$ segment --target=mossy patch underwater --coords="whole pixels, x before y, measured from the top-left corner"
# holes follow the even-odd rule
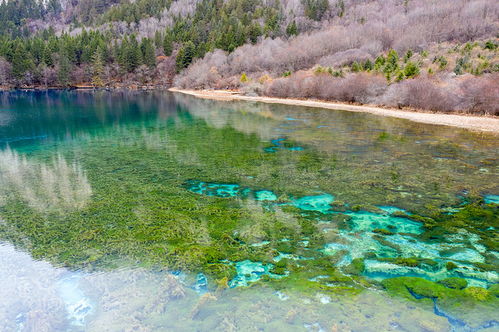
[[[482,301],[486,289],[497,282],[497,206],[490,198],[481,199],[477,193],[494,192],[491,179],[473,167],[491,153],[485,147],[470,151],[458,143],[479,140],[465,136],[453,138],[456,146],[453,159],[434,159],[447,145],[425,132],[407,126],[407,140],[392,141],[391,134],[379,142],[370,126],[384,126],[384,123],[365,124],[352,134],[348,114],[331,121],[331,131],[317,132],[315,124],[300,124],[287,133],[287,141],[271,142],[282,137],[272,129],[280,124],[273,118],[262,120],[259,108],[244,114],[234,110],[216,112],[210,108],[182,107],[161,119],[149,118],[75,133],[71,140],[56,141],[51,144],[12,148],[33,164],[57,170],[53,163],[55,154],[82,169],[91,188],[91,198],[77,209],[35,210],[16,192],[0,192],[0,237],[29,251],[34,257],[76,269],[109,270],[125,265],[138,265],[157,270],[179,270],[191,273],[193,285],[201,273],[206,279],[206,289],[213,290],[221,279],[233,286],[265,286],[309,292],[351,294],[369,287],[379,287],[379,282],[409,276],[434,282],[460,277],[468,283],[466,302]],[[280,147],[273,153],[263,151],[268,145]],[[330,115],[314,112],[322,123]],[[299,146],[307,147],[299,151],[282,147]],[[468,191],[463,200],[463,187]],[[277,108],[274,113],[288,111]]]

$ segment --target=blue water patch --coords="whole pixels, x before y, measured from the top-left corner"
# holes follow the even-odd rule
[[[404,213],[408,215],[410,215],[410,213],[404,209],[393,206],[377,206],[379,209],[389,214],[398,213]]]
[[[8,143],[21,141],[30,140],[34,140],[45,139],[49,136],[47,135],[38,135],[34,136],[22,136],[6,138],[0,139],[0,143]]]
[[[258,201],[273,201],[277,200],[277,195],[271,191],[265,190],[258,190],[260,191],[255,191],[254,196],[255,194],[255,199]]]
[[[262,247],[267,245],[270,244],[270,241],[263,241],[259,242],[250,244],[250,246],[255,247]]]
[[[383,214],[379,214],[367,211],[356,211],[354,212],[351,211],[343,213],[351,217],[348,223],[352,231],[372,231],[376,229],[386,229],[392,232],[420,234],[423,232],[423,228],[420,223],[407,218],[399,217]]]
[[[272,139],[271,142],[272,146],[268,147],[266,147],[263,149],[265,152],[272,153],[279,151],[278,150],[299,151],[300,151],[304,150],[304,148],[299,146],[287,146],[282,143],[287,139],[285,138],[278,138],[276,139]]]
[[[206,276],[202,273],[198,273],[196,277],[196,282],[193,287],[196,292],[200,294],[203,294],[207,292],[208,290],[208,282]]]
[[[325,214],[330,212],[331,206],[330,204],[334,201],[334,196],[327,194],[321,194],[323,195],[310,196],[306,196],[299,198],[293,199],[290,204],[302,210],[309,211],[314,211],[319,212]]]
[[[485,195],[484,198],[485,203],[488,204],[499,204],[499,195]]]
[[[59,281],[58,290],[59,294],[65,305],[68,319],[72,325],[80,326],[84,326],[86,318],[93,310],[93,307],[90,300],[87,298],[79,287],[79,284],[81,277],[77,275],[73,275]]]
[[[235,263],[237,274],[229,283],[229,287],[233,288],[235,287],[248,286],[249,283],[255,282],[261,279],[264,275],[268,275],[269,277],[278,279],[283,277],[283,276],[271,273],[270,270],[274,266],[271,264],[265,264],[261,262],[255,262],[248,260]]]
[[[188,190],[193,192],[199,194],[210,196],[223,197],[246,197],[252,191],[248,188],[242,188],[237,184],[216,183],[212,183],[194,180],[192,180],[187,182],[186,186]]]

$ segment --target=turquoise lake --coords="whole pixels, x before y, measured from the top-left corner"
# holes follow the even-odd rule
[[[493,331],[499,331],[499,135],[358,113],[260,103],[211,101],[167,92],[16,91],[0,93],[0,283],[0,321],[6,331]]]

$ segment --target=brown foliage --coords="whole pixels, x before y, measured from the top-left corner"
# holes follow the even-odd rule
[[[350,74],[343,78],[335,77],[325,73],[316,75],[310,72],[302,71],[288,77],[270,81],[265,84],[263,91],[264,95],[276,97],[305,98],[313,98],[332,101],[368,103],[393,107],[405,107],[443,112],[467,112],[477,114],[499,115],[499,73],[489,74],[478,77],[471,76],[457,77],[450,75],[439,77],[421,77],[392,84],[388,86],[384,77],[365,73]]]

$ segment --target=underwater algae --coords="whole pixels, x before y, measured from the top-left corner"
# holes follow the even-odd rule
[[[329,297],[353,297],[372,289],[420,304],[425,309],[434,298],[440,311],[479,326],[476,310],[482,311],[482,322],[487,321],[498,301],[494,287],[498,282],[497,233],[498,207],[494,200],[493,173],[481,171],[494,169],[486,160],[493,158],[486,141],[481,149],[470,136],[435,138],[429,129],[407,129],[406,135],[392,133],[381,138],[379,129],[352,127],[348,116],[329,122],[326,114],[314,113],[307,123],[294,121],[284,140],[281,132],[275,132],[288,109],[272,108],[272,118],[261,119],[259,106],[248,112],[213,110],[218,104],[192,102],[180,97],[178,110],[157,118],[149,115],[125,121],[125,116],[114,125],[73,130],[71,140],[56,139],[47,143],[13,146],[11,151],[36,169],[59,170],[59,164],[78,165],[68,178],[70,188],[80,187],[84,178],[92,195],[69,208],[63,200],[49,197],[65,197],[57,184],[34,185],[33,175],[19,175],[23,182],[39,191],[39,197],[55,208],[34,208],[18,189],[0,192],[0,238],[27,250],[34,258],[47,260],[56,265],[93,272],[114,270],[124,266],[163,271],[180,271],[189,275],[185,282],[198,294],[215,293],[224,279],[231,290],[260,288],[281,294],[296,293],[313,297],[320,292],[323,303]],[[373,123],[384,131],[402,130],[404,122]],[[419,294],[418,280],[423,280],[424,288],[433,288],[438,296],[429,291]],[[317,130],[318,123],[327,123],[330,127]],[[468,310],[456,310],[460,300]],[[277,148],[271,154],[264,150],[270,145]],[[413,287],[415,296],[401,290]],[[112,111],[101,105],[103,113]]]

